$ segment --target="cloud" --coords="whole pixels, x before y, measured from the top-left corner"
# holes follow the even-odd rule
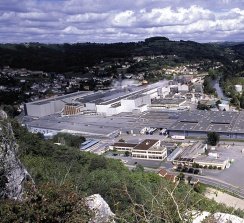
[[[122,0],[91,0],[27,0],[23,1],[15,0],[2,0],[0,3],[0,37],[3,42],[26,42],[30,41],[51,42],[100,42],[137,41],[142,40],[150,36],[166,36],[173,40],[188,39],[202,42],[215,41],[224,41],[228,40],[237,41],[243,41],[244,23],[244,6],[242,0],[193,0],[186,1],[182,0]]]

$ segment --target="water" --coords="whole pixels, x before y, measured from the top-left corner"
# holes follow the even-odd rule
[[[213,86],[215,89],[218,96],[218,98],[220,98],[222,100],[224,101],[221,103],[228,102],[229,100],[229,98],[225,96],[222,89],[219,84],[219,79],[213,81]]]

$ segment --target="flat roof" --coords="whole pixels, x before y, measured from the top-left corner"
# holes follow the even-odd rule
[[[113,146],[122,147],[132,147],[133,148],[139,144],[130,143],[118,142],[116,143],[114,143]]]
[[[147,111],[140,114],[141,115],[130,113],[121,113],[117,115],[104,117],[100,115],[94,115],[82,114],[75,116],[62,116],[56,114],[48,116],[41,117],[37,119],[26,119],[25,124],[30,127],[33,127],[45,129],[61,130],[66,129],[88,133],[95,134],[103,134],[105,135],[116,130],[124,132],[132,130],[138,134],[141,130],[141,129],[146,127],[163,128],[168,128],[176,121],[170,117],[174,114],[160,111]]]
[[[244,133],[244,113],[242,112],[219,111],[189,111],[187,112],[183,112],[179,117],[177,121],[170,127],[169,126],[169,131],[180,131],[205,132],[209,132],[234,133]]]
[[[195,162],[209,163],[218,164],[223,164],[228,161],[228,159],[218,158],[217,159],[213,157],[207,156],[201,156],[194,159]]]
[[[79,91],[77,92],[68,94],[54,97],[46,99],[39,100],[37,101],[27,103],[27,104],[40,105],[46,104],[52,102],[52,101],[63,100],[69,98],[71,98],[79,96],[86,94],[92,93],[92,91]]]
[[[180,104],[184,102],[185,101],[187,100],[184,99],[154,99],[156,100],[152,100],[151,104]]]
[[[159,140],[149,139],[147,139],[143,141],[137,145],[134,149],[135,150],[148,150],[156,144]]]

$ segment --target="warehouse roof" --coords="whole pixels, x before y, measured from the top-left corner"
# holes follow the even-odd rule
[[[169,131],[179,131],[212,132],[227,132],[225,133],[231,132],[240,133],[244,133],[244,113],[233,112],[221,111],[191,111],[189,112],[183,112],[178,119],[169,129]]]

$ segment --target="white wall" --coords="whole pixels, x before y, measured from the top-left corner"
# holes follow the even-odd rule
[[[94,103],[86,103],[85,106],[86,110],[95,111],[96,111],[97,107],[96,109],[96,104]]]

